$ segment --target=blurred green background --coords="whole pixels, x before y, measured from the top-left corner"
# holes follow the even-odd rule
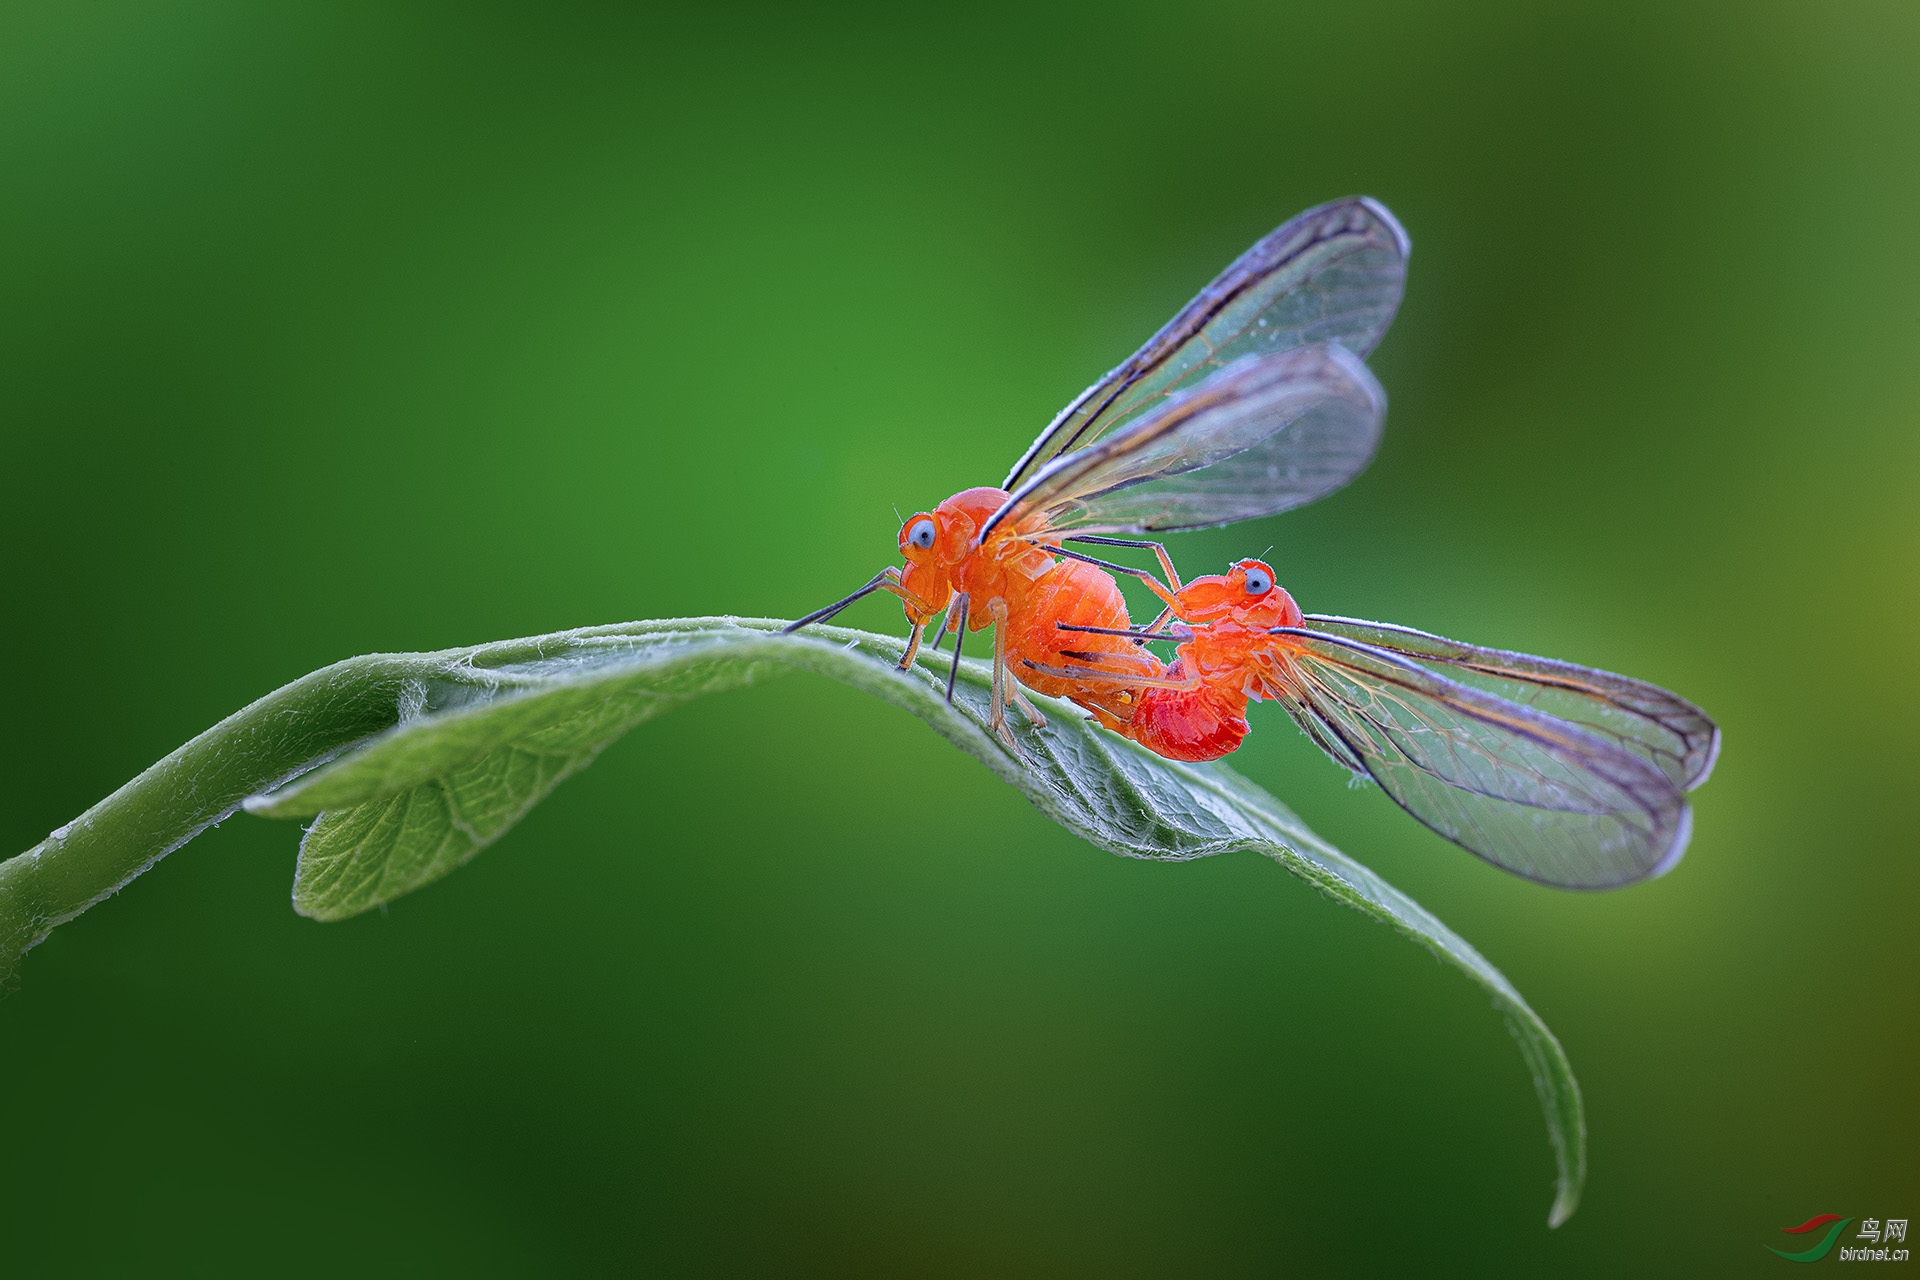
[[[617,6],[43,2],[0,5],[0,660],[10,675],[0,852],[23,849],[219,716],[333,659],[652,616],[801,613],[890,563],[899,512],[1000,477],[1042,424],[1258,235],[1310,203],[1366,191],[1396,210],[1416,245],[1405,307],[1374,364],[1394,400],[1384,451],[1356,485],[1309,510],[1176,543],[1190,572],[1266,548],[1302,604],[1601,665],[1673,686],[1721,718],[1727,741],[1686,861],[1667,879],[1613,895],[1558,894],[1498,874],[1344,780],[1269,707],[1237,765],[1482,948],[1562,1036],[1589,1103],[1592,1177],[1579,1215],[1547,1232],[1552,1167],[1524,1065],[1472,985],[1251,855],[1173,867],[1117,861],[1068,837],[915,720],[806,676],[715,698],[642,727],[469,868],[381,914],[321,927],[287,909],[296,827],[237,816],[42,945],[1,1007],[0,1270],[7,1274],[1382,1275],[1744,1275],[1789,1269],[1760,1248],[1813,1213],[1889,1217],[1920,1209],[1920,871],[1916,867],[1920,486],[1919,11],[1909,4],[1254,5],[643,13]],[[898,632],[898,611],[876,601],[849,620]]]

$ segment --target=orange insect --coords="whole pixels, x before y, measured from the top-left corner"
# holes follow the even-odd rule
[[[1102,562],[1060,546],[1069,541],[1155,549],[1169,582],[1180,585],[1170,560],[1156,543],[1114,536],[1207,527],[1281,512],[1332,492],[1364,468],[1378,445],[1386,397],[1362,361],[1390,324],[1402,292],[1408,241],[1392,215],[1372,200],[1357,197],[1308,210],[1256,243],[1136,353],[1067,406],[1017,463],[1001,488],[971,488],[904,522],[897,541],[906,566],[883,570],[847,597],[794,622],[788,632],[828,619],[867,594],[883,590],[901,599],[912,628],[900,666],[911,667],[927,626],[944,611],[935,648],[949,631],[957,637],[947,696],[951,697],[966,631],[994,628],[992,730],[1013,747],[1004,710],[1017,705],[1036,725],[1045,722],[1018,684],[1050,694],[1071,695],[1120,721],[1130,714],[1138,690],[1109,682],[1084,683],[1071,674],[1059,624],[1081,628],[1072,649],[1156,680],[1164,675],[1161,660],[1132,643],[1124,600]]]
[[[1107,699],[1085,703],[1099,722],[1167,757],[1193,761],[1218,758],[1240,745],[1249,700],[1278,701],[1307,736],[1338,764],[1375,782],[1408,812],[1440,834],[1502,868],[1536,881],[1571,888],[1613,887],[1664,873],[1680,859],[1689,838],[1692,815],[1684,793],[1706,781],[1719,751],[1719,728],[1696,705],[1651,684],[1576,664],[1464,644],[1408,628],[1327,615],[1304,615],[1261,560],[1242,560],[1225,575],[1208,575],[1163,593],[1177,622],[1131,634],[1178,641],[1177,659],[1161,673],[1141,672],[1136,661],[1111,662],[1089,647],[1049,676],[1137,689],[1135,701],[1116,713]]]
[[[939,636],[955,633],[955,658],[946,689],[951,699],[964,629],[995,628],[991,728],[1017,750],[1003,717],[1004,707],[1017,707],[1038,727],[1046,721],[1010,676],[1047,695],[1080,697],[1088,707],[1124,718],[1137,694],[1133,688],[1104,681],[1093,687],[1072,677],[1047,674],[1073,658],[1120,661],[1152,678],[1162,671],[1157,657],[1145,662],[1130,637],[1127,604],[1111,575],[1079,558],[1056,559],[1053,550],[1019,527],[1003,527],[982,537],[981,529],[1010,499],[1005,490],[981,486],[956,494],[930,512],[918,512],[903,524],[898,541],[905,569],[887,568],[852,596],[789,625],[789,632],[832,616],[856,598],[880,589],[901,599],[912,630],[899,667],[910,668],[929,623],[944,610]],[[1059,625],[1097,630],[1080,633],[1059,630]],[[1162,565],[1172,577],[1172,563],[1162,555]]]

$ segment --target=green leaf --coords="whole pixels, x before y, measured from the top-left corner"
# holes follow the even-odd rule
[[[944,663],[930,657],[909,673],[894,670],[899,640],[829,627],[783,637],[774,621],[719,618],[627,624],[428,654],[370,655],[326,667],[270,694],[193,739],[29,851],[0,863],[0,975],[39,940],[241,805],[264,816],[318,816],[302,841],[295,882],[295,906],[315,919],[343,919],[439,879],[510,829],[531,807],[628,729],[687,700],[795,669],[817,672],[864,690],[913,713],[1028,797],[1042,812],[1097,846],[1122,856],[1179,861],[1245,849],[1271,858],[1321,892],[1399,931],[1479,983],[1505,1016],[1534,1078],[1559,1170],[1549,1226],[1573,1213],[1585,1177],[1585,1134],[1579,1090],[1558,1041],[1497,969],[1416,903],[1312,833],[1289,809],[1223,766],[1169,762],[1088,724],[1070,704],[1036,698],[1050,719],[1046,728],[1015,727],[1023,756],[1011,754],[983,728],[989,690],[985,666],[964,663],[953,706],[943,698]]]
[[[1091,725],[1071,704],[1040,698],[1047,727],[1016,726],[1025,761],[1010,754],[983,728],[990,691],[988,666],[965,662],[951,707],[943,697],[944,661],[929,655],[910,673],[892,669],[900,641],[831,627],[792,637],[774,634],[775,621],[703,618],[572,632],[448,655],[441,672],[408,683],[398,727],[279,791],[247,802],[249,811],[269,816],[320,816],[302,841],[295,890],[296,909],[317,919],[345,919],[440,878],[503,834],[540,799],[633,726],[688,699],[798,668],[826,675],[902,706],[989,767],[1051,818],[1101,848],[1126,857],[1175,861],[1247,849],[1271,858],[1325,894],[1398,930],[1482,985],[1505,1015],[1533,1077],[1560,1170],[1549,1224],[1557,1226],[1573,1213],[1584,1178],[1585,1127],[1578,1087],[1559,1042],[1500,972],[1425,909],[1317,836],[1287,807],[1224,766],[1171,762]]]

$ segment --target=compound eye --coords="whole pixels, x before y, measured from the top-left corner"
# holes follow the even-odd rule
[[[909,544],[923,550],[930,549],[934,544],[936,536],[936,528],[932,518],[922,518],[911,525],[908,530],[906,539]]]
[[[1245,591],[1250,596],[1261,596],[1269,592],[1274,586],[1271,575],[1263,568],[1249,565],[1245,570]]]

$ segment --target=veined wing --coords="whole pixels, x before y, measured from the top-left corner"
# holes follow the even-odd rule
[[[1684,790],[1692,790],[1708,780],[1719,751],[1720,734],[1716,723],[1694,704],[1658,686],[1605,671],[1537,656],[1469,645],[1411,628],[1336,616],[1308,615],[1305,622],[1313,629],[1409,657],[1453,679],[1580,726],[1644,756]]]
[[[1386,411],[1386,395],[1360,358],[1338,343],[1303,346],[1263,356],[1246,357],[1199,385],[1163,400],[1153,411],[1090,446],[1054,460],[1023,484],[982,528],[981,537],[1003,522],[1016,529],[1048,528],[1084,533],[1158,532],[1209,527],[1281,512],[1314,500],[1346,484],[1366,466],[1378,445]]]
[[[1410,241],[1392,214],[1372,198],[1353,197],[1306,210],[1257,242],[1202,291],[1139,350],[1064,408],[1011,471],[1003,487],[1013,492],[1054,459],[1094,443],[1099,437],[1132,421],[1174,392],[1196,385],[1237,359],[1320,342],[1338,342],[1363,359],[1372,351],[1392,321],[1402,295]]]
[[[1620,886],[1664,873],[1680,859],[1690,834],[1691,812],[1678,785],[1640,754],[1577,725],[1439,675],[1408,658],[1353,640],[1305,629],[1280,628],[1261,660],[1268,689],[1323,746],[1329,738],[1343,749],[1329,753],[1350,767],[1354,759],[1398,804],[1435,831],[1499,867],[1535,881],[1566,888],[1594,889]]]

